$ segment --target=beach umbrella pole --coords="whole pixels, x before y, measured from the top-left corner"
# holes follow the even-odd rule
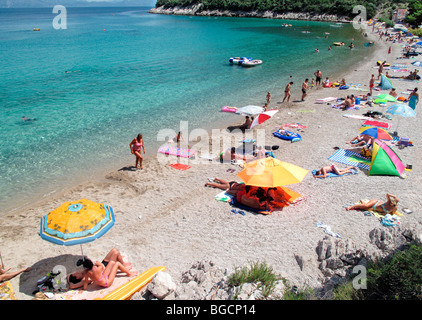
[[[398,136],[398,130],[400,119],[400,117],[399,117],[397,125],[396,130],[393,134],[394,136]]]
[[[1,265],[1,269],[4,269],[4,264],[1,253],[0,252]]]

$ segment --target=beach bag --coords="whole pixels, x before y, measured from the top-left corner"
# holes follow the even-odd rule
[[[37,290],[36,290],[32,293],[34,294],[38,292],[50,292],[54,291],[53,279],[60,274],[60,271],[56,273],[52,272],[48,273],[47,275],[37,281]]]
[[[372,154],[371,153],[368,149],[364,147],[365,148],[362,148],[361,154],[363,157],[370,158]]]

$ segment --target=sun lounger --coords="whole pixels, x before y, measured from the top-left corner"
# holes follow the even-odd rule
[[[157,272],[163,271],[166,269],[163,265],[159,267],[154,267],[149,269],[115,290],[107,295],[101,298],[95,300],[129,300],[135,293],[139,291],[151,281]]]

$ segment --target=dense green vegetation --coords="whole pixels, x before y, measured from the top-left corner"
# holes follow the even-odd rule
[[[351,18],[355,17],[357,13],[353,13],[353,7],[357,5],[362,5],[366,7],[368,19],[374,17],[377,12],[377,8],[386,7],[395,9],[403,6],[403,3],[406,7],[408,1],[421,4],[420,0],[157,0],[156,7],[173,7],[177,5],[182,6],[187,6],[202,3],[201,10],[213,10],[218,9],[222,10],[243,11],[271,11],[276,13],[291,12],[307,12],[315,14],[334,14],[344,16]]]
[[[408,6],[409,10],[409,14],[407,17],[406,22],[407,22],[412,25],[417,26],[422,25],[422,1],[420,0],[409,0],[409,4]]]
[[[412,245],[407,250],[396,252],[390,260],[386,262],[373,262],[369,267],[367,273],[367,289],[354,290],[351,282],[339,286],[335,291],[335,299],[342,300],[422,300],[422,268],[421,264],[422,258],[422,245]]]

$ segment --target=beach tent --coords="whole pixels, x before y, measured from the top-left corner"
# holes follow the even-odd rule
[[[388,90],[393,88],[393,86],[390,80],[383,74],[381,76],[381,80],[379,86],[381,90]]]
[[[372,158],[370,168],[368,175],[388,175],[399,176],[404,172],[405,167],[401,160],[395,152],[387,145],[383,142],[377,139],[376,138],[373,144]]]

